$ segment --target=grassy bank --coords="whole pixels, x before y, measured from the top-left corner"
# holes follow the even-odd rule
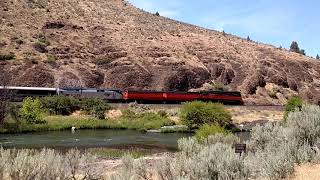
[[[184,104],[179,114],[179,121],[174,120],[171,114],[165,111],[153,111],[144,105],[135,104],[131,104],[129,108],[122,110],[119,115],[114,117],[107,114],[111,109],[108,104],[100,99],[83,99],[79,100],[72,97],[64,96],[51,96],[40,98],[25,98],[21,105],[13,105],[8,113],[11,120],[7,121],[0,126],[0,133],[20,133],[29,132],[52,131],[68,130],[74,127],[81,129],[126,129],[142,131],[157,130],[153,132],[171,133],[176,132],[187,132],[194,131],[204,124],[215,124],[225,128],[229,128],[232,122],[231,115],[222,104],[199,102],[190,102]],[[172,126],[181,123],[186,126],[180,126],[170,127]],[[161,128],[168,125],[169,127]]]
[[[173,125],[174,124],[171,120],[162,117],[154,113],[147,113],[134,118],[121,117],[113,120],[102,120],[90,117],[91,116],[46,116],[44,119],[45,122],[40,124],[29,123],[25,121],[14,122],[10,122],[3,124],[0,128],[0,133],[17,133],[32,132],[53,131],[70,130],[72,126],[80,129],[126,129],[144,131],[152,129],[159,129],[163,126]]]

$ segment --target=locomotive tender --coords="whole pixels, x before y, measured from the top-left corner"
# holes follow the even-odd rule
[[[105,100],[109,102],[124,102],[153,103],[157,104],[174,103],[178,103],[197,100],[201,101],[205,101],[218,102],[225,104],[239,105],[243,105],[243,101],[240,92],[211,91],[191,92],[173,92],[151,91],[131,91],[125,90],[125,91],[109,89],[78,88],[55,88],[33,87],[17,87],[9,86],[4,88],[0,86],[0,91],[6,89],[12,92],[12,101],[22,101],[26,97],[39,97],[57,95],[61,95],[72,96],[80,99],[83,98],[97,98]]]

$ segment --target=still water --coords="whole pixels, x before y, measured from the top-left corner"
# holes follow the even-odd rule
[[[170,134],[156,133],[144,133],[136,131],[126,130],[79,130],[73,133],[70,131],[60,131],[44,132],[36,133],[16,134],[0,135],[0,146],[7,148],[44,148],[42,147],[51,148],[80,148],[101,147],[105,147],[134,146],[138,146],[170,148],[176,148],[178,139],[191,136],[191,134],[174,133]]]
[[[59,131],[43,132],[20,134],[10,134],[6,135],[0,134],[0,145],[4,148],[53,148],[62,149],[77,148],[81,149],[97,147],[115,148],[124,147],[143,147],[152,148],[177,149],[177,140],[184,137],[189,137],[193,134],[179,133],[171,133],[167,134],[161,133],[145,133],[137,131],[129,130],[79,130],[73,133],[70,131]],[[240,138],[241,142],[245,142],[246,140],[250,139],[250,133],[246,132],[234,134]]]

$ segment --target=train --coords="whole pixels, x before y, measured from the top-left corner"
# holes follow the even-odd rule
[[[111,103],[125,103],[134,102],[148,104],[148,103],[157,104],[174,104],[191,101],[202,101],[219,102],[224,104],[233,105],[244,105],[242,97],[240,92],[214,91],[185,92],[163,91],[134,91],[128,90],[106,89],[82,88],[57,88],[35,87],[13,87],[15,86],[1,87],[0,85],[0,91],[7,90],[13,95],[11,97],[12,101],[22,101],[26,97],[40,97],[58,95],[72,96],[79,99],[84,98],[97,98],[105,100]]]

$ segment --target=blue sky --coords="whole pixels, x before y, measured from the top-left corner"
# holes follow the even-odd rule
[[[165,16],[177,20],[220,31],[223,30],[228,33],[247,38],[248,34],[252,40],[283,47],[288,48],[293,40],[298,42],[300,48],[305,49],[308,55],[315,56],[320,53],[320,15],[319,11],[320,5],[320,1],[316,0],[279,0],[277,1],[271,0],[187,0],[129,0],[132,4],[149,12],[159,12],[161,16]]]

